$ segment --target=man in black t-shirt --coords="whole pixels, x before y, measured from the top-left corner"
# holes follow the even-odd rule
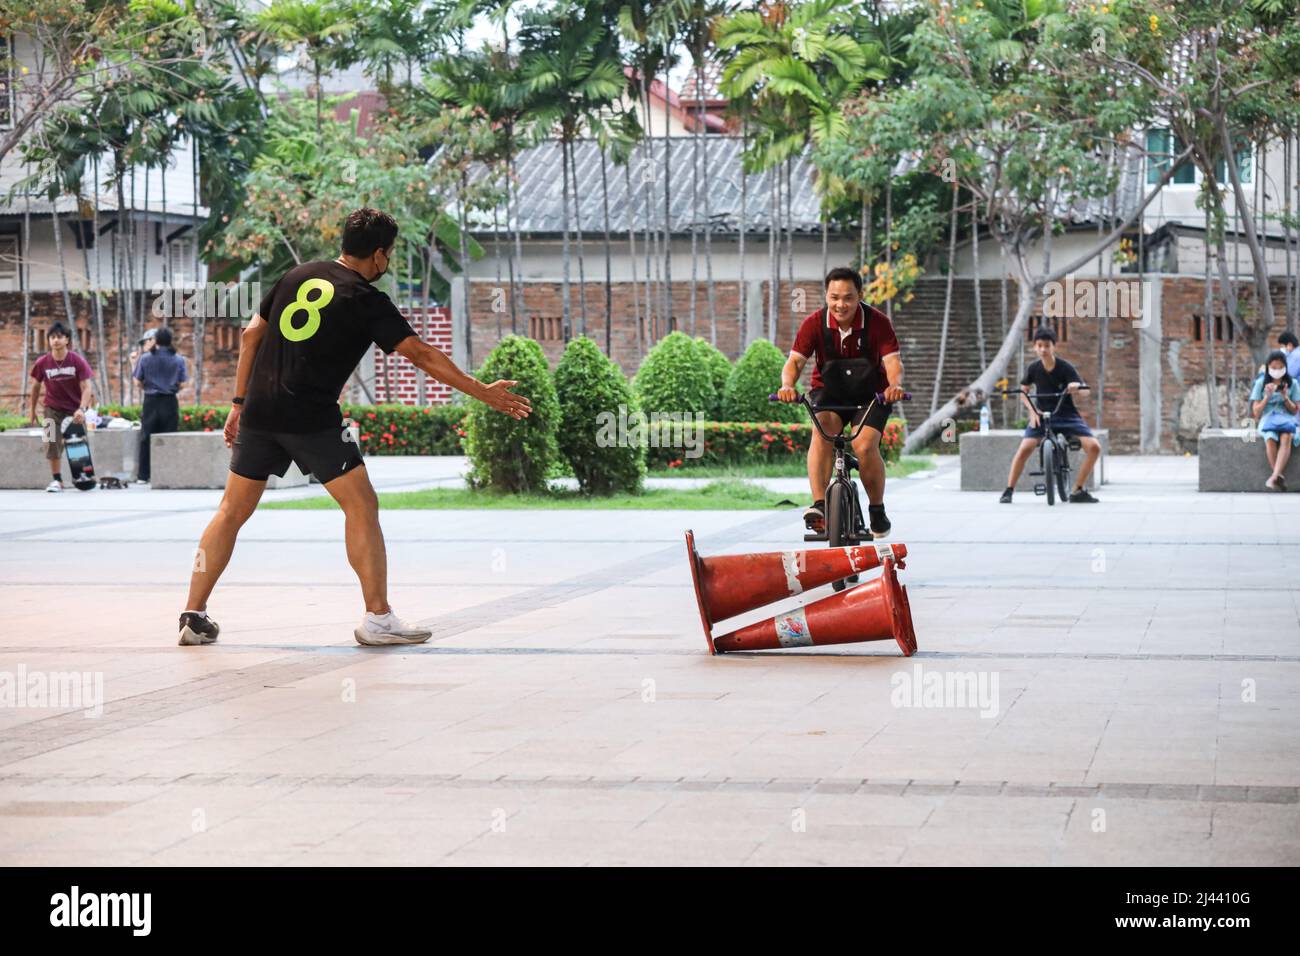
[[[291,461],[320,481],[345,512],[347,556],[361,583],[367,612],[353,634],[364,645],[408,644],[428,641],[431,631],[402,622],[388,605],[386,555],[378,514],[378,502],[356,443],[344,428],[339,400],[346,382],[373,342],[389,354],[396,351],[429,375],[519,420],[530,415],[530,401],[508,390],[517,382],[501,379],[487,386],[459,370],[443,352],[421,341],[389,298],[370,284],[386,273],[398,232],[396,220],[384,213],[366,207],[349,214],[343,231],[341,255],[336,260],[302,263],[285,274],[262,300],[258,313],[242,333],[234,396],[225,427],[226,445],[233,448],[229,477],[219,510],[203,533],[192,574],[186,609],[180,616],[180,645],[210,644],[216,640],[220,629],[206,613],[207,601],[231,555],[239,529],[256,508],[270,474],[283,476]]]
[[[1021,381],[1021,399],[1028,411],[1029,421],[1021,444],[1013,458],[1006,488],[999,499],[1001,503],[1012,503],[1013,491],[1027,461],[1037,448],[1044,434],[1039,410],[1051,411],[1053,430],[1080,440],[1084,455],[1075,486],[1068,499],[1071,503],[1097,503],[1098,499],[1085,490],[1086,482],[1100,454],[1100,445],[1074,405],[1073,395],[1084,383],[1072,364],[1057,356],[1055,351],[1056,335],[1050,328],[1043,327],[1036,330],[1034,345],[1038,360],[1028,366]],[[1069,393],[1062,398],[1057,409],[1057,398],[1039,399],[1037,407],[1030,401],[1028,385],[1039,395]]]

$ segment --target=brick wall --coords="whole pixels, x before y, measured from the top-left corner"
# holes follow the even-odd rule
[[[31,296],[28,365],[22,369],[23,343],[23,306],[21,293],[0,293],[0,408],[25,411],[29,408],[30,368],[38,356],[46,351],[45,331],[56,321],[68,324],[61,293],[35,293]],[[141,391],[132,381],[129,354],[135,343],[125,340],[119,342],[118,300],[111,298],[103,305],[105,354],[99,355],[92,302],[87,296],[73,294],[71,298],[80,350],[96,374],[96,398],[99,403],[113,402],[140,403]],[[203,398],[206,403],[225,402],[233,393],[239,338],[238,320],[208,319],[206,324],[203,378]],[[181,317],[170,320],[174,348],[186,359],[191,379],[179,392],[181,404],[195,402],[194,366],[195,348],[192,318]],[[99,394],[100,368],[107,376],[107,394]],[[150,320],[146,327],[158,324]]]
[[[391,402],[412,405],[420,404],[420,371],[406,359],[396,353],[387,356],[376,346],[373,351],[375,364],[375,381],[373,392],[376,402],[382,403]],[[436,306],[426,311],[422,309],[404,309],[403,312],[419,337],[448,354],[452,354],[452,327],[449,309]],[[424,385],[425,404],[442,404],[451,400],[452,388],[426,377]]]

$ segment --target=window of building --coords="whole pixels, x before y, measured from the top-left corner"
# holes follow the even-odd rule
[[[19,249],[19,239],[17,235],[0,235],[0,291],[21,291],[21,284]]]
[[[194,241],[191,237],[172,240],[168,247],[167,280],[172,287],[195,283],[197,279],[195,274]]]
[[[1067,342],[1069,335],[1069,318],[1064,316],[1056,316],[1049,318],[1039,315],[1030,318],[1025,334],[1026,342],[1032,345],[1034,336],[1038,329],[1044,326],[1052,329],[1057,335],[1057,345]]]
[[[1185,147],[1168,129],[1153,129],[1146,132],[1146,149],[1148,153],[1147,184],[1155,184],[1166,171],[1173,157],[1182,152]],[[1196,170],[1192,163],[1185,161],[1176,168],[1170,184],[1193,184],[1196,180]]]
[[[14,115],[13,66],[10,60],[13,48],[13,40],[9,37],[0,34],[0,129],[12,128]]]
[[[530,315],[530,336],[539,341],[561,341],[563,337],[563,321],[561,316],[544,316]]]
[[[1231,342],[1235,341],[1235,328],[1227,315],[1219,314],[1213,316],[1214,324],[1213,333],[1216,341],[1222,341]],[[1193,341],[1205,341],[1206,324],[1202,315],[1194,313],[1191,318],[1191,336]]]
[[[1185,147],[1169,130],[1147,130],[1146,139],[1146,150],[1150,154],[1147,159],[1147,184],[1155,184],[1167,168],[1173,157],[1182,152]],[[1176,169],[1170,183],[1177,185],[1188,185],[1200,183],[1203,178],[1199,170],[1189,161],[1184,161]],[[1236,162],[1241,182],[1245,184],[1252,182],[1252,154],[1248,145],[1240,145],[1236,153]],[[1220,158],[1216,165],[1216,177],[1221,185],[1229,182],[1226,161]]]

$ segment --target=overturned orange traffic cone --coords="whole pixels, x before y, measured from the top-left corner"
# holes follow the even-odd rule
[[[687,530],[686,540],[693,581],[705,635],[713,652],[712,628],[715,623],[765,605],[880,566],[883,560],[892,560],[903,569],[907,551],[905,544],[881,544],[876,546],[832,548],[804,551],[773,552],[700,558],[695,547],[693,531]]]
[[[886,558],[879,578],[797,609],[712,639],[711,648],[716,653],[875,641],[893,638],[906,656],[911,656],[917,648],[909,605],[904,588],[899,584],[892,559]]]

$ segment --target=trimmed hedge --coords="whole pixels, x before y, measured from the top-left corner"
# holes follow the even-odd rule
[[[717,399],[712,370],[702,361],[702,352],[695,341],[683,332],[674,331],[654,346],[646,356],[636,374],[632,386],[645,413],[703,413],[707,418],[716,405]]]
[[[723,402],[724,420],[736,422],[769,420],[783,422],[807,422],[807,413],[802,405],[769,401],[768,396],[780,388],[782,370],[786,360],[777,347],[767,339],[756,339],[747,349],[732,369],[725,387]]]
[[[723,398],[728,380],[732,371],[732,364],[722,352],[702,337],[697,336],[694,340],[699,361],[708,369],[714,388],[714,399],[706,415],[710,420],[719,421],[728,420],[723,411]]]
[[[557,437],[558,445],[583,493],[601,495],[639,491],[645,472],[644,452],[639,443],[620,442],[619,417],[634,418],[639,406],[619,366],[606,357],[591,338],[580,336],[570,341],[555,369],[554,380],[561,413],[561,422]]]
[[[464,403],[419,407],[396,404],[374,405],[343,404],[343,416],[358,423],[362,452],[367,455],[463,455],[464,421],[468,408]],[[229,406],[181,406],[178,431],[218,431],[224,428]],[[140,406],[100,405],[101,414],[112,414],[133,421],[140,421]]]
[[[665,468],[689,470],[692,466],[713,465],[744,465],[786,461],[806,456],[813,432],[812,423],[784,423],[704,422],[703,427],[703,452],[699,457],[689,458],[680,443],[672,447],[655,447],[657,436],[661,445],[671,442],[670,426],[665,425],[658,428],[662,435],[656,436],[656,428],[650,427],[651,446],[648,450],[648,467],[655,469]],[[899,461],[906,430],[902,419],[894,418],[887,422],[881,441],[881,453],[886,463]]]
[[[517,335],[508,335],[491,351],[475,375],[481,382],[489,383],[501,379],[517,381],[512,391],[529,399],[533,409],[528,418],[518,420],[476,400],[471,401],[465,423],[467,434],[465,448],[471,464],[470,483],[477,487],[487,487],[506,492],[545,492],[547,480],[558,460],[557,433],[560,423],[560,409],[547,361],[540,345],[533,339]]]

